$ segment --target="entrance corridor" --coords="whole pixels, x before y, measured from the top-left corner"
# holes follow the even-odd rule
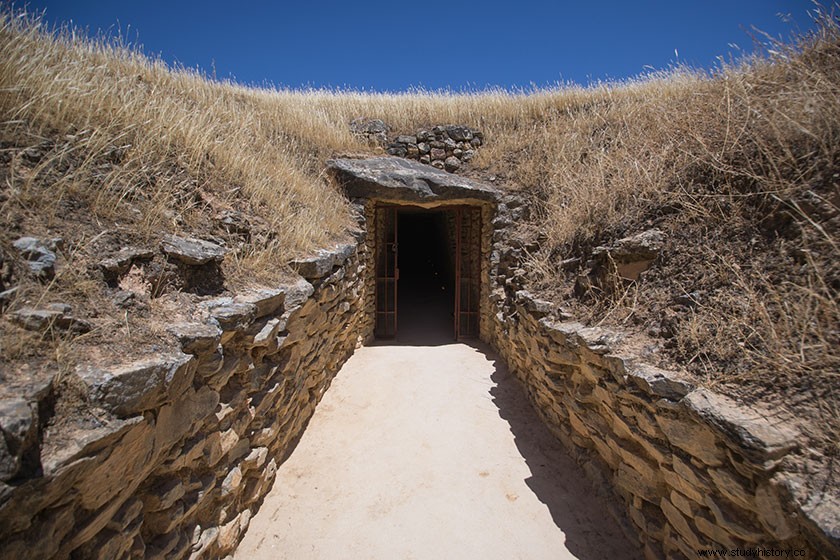
[[[536,416],[521,387],[491,351],[484,347],[453,343],[422,346],[419,338],[412,345],[380,344],[359,349],[338,374],[318,406],[296,449],[278,471],[274,486],[253,520],[235,556],[237,560],[284,559],[554,559],[577,558],[582,560],[634,558],[638,549],[625,539],[578,468]]]

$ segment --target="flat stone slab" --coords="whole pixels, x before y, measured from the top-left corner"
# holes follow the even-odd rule
[[[753,406],[740,405],[728,397],[716,394],[704,388],[700,388],[686,395],[682,402],[689,412],[703,420],[737,445],[737,451],[746,458],[759,463],[781,457],[797,447],[800,435],[797,429],[789,424],[784,418],[775,416],[772,412]]]
[[[425,164],[397,157],[376,157],[364,159],[352,159],[344,158],[334,159],[327,162],[328,168],[336,175],[350,198],[373,198],[409,202],[427,202],[451,200],[474,199],[495,202],[499,200],[501,193],[490,185],[455,175]]]
[[[224,247],[206,240],[194,238],[186,238],[173,235],[167,235],[160,243],[161,250],[169,257],[189,265],[197,266],[206,264],[212,261],[221,262],[227,251]]]

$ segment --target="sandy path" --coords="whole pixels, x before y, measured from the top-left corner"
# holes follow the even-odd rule
[[[460,344],[445,344],[436,346],[376,346],[360,348],[339,373],[319,405],[296,450],[278,470],[276,481],[237,551],[236,559],[456,559],[629,558],[637,551],[623,537],[576,466],[535,416],[520,386],[487,349]]]

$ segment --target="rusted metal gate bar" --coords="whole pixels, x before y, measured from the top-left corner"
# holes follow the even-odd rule
[[[377,245],[376,243],[376,291],[375,336],[382,338],[391,338],[396,336],[397,330],[397,288],[399,272],[398,267],[398,230],[397,207],[391,206],[377,205],[376,210]]]
[[[479,316],[479,287],[480,265],[477,253],[475,226],[480,223],[478,216],[479,208],[464,206],[460,206],[455,209],[455,234],[456,238],[455,257],[456,263],[455,270],[456,276],[455,283],[456,287],[455,298],[455,339],[470,338],[478,336]]]

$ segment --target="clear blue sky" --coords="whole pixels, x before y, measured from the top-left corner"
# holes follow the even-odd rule
[[[292,88],[333,87],[380,91],[401,91],[415,86],[430,89],[480,89],[490,86],[526,88],[571,81],[583,85],[599,80],[632,77],[652,68],[661,70],[678,61],[709,69],[718,57],[753,49],[749,29],[754,26],[774,36],[787,36],[792,29],[808,30],[813,26],[807,12],[815,6],[808,0],[699,0],[547,1],[525,0],[352,1],[312,0],[276,2],[239,0],[193,2],[149,0],[28,0],[30,11],[45,10],[48,23],[71,22],[93,34],[100,30],[120,31],[148,53],[242,83]]]

